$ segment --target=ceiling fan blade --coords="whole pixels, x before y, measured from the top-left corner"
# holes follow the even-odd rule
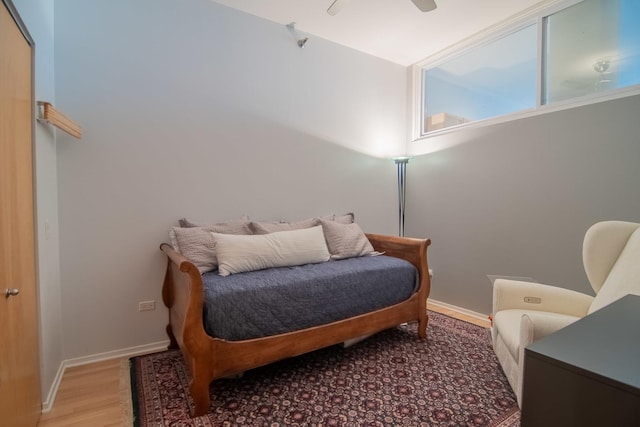
[[[332,16],[336,15],[349,1],[350,0],[334,0],[327,10],[327,13]]]
[[[411,0],[415,5],[415,6],[423,12],[428,12],[433,10],[437,8],[437,6],[435,0]]]

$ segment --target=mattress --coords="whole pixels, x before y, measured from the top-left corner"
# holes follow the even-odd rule
[[[416,268],[406,260],[382,255],[361,257],[290,267],[273,268],[221,277],[214,271],[203,274],[204,296],[203,314],[205,330],[210,336],[231,341],[237,341],[270,336],[334,322],[396,304],[408,299],[417,290],[418,276]]]

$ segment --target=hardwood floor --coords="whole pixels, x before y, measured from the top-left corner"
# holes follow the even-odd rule
[[[42,414],[38,427],[79,427],[94,426],[106,427],[127,425],[124,408],[121,403],[128,398],[128,390],[125,390],[125,395],[121,398],[120,380],[122,365],[129,358],[122,358],[70,368],[66,370],[62,379],[52,411]],[[429,305],[429,309],[438,312],[485,327],[489,327],[489,322],[450,309]]]
[[[455,310],[432,304],[428,303],[426,307],[430,310],[440,313],[471,323],[484,327],[488,328],[491,326],[488,318],[480,318],[468,315]]]
[[[129,358],[121,358],[69,368],[64,373],[53,408],[50,412],[42,414],[38,426],[47,427],[75,427],[98,426],[105,427],[126,425],[120,390],[121,363]]]

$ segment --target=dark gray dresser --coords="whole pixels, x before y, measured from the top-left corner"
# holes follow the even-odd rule
[[[521,427],[550,427],[554,426],[569,427],[608,427],[640,427],[640,296],[629,295],[532,344],[525,349],[525,365],[523,385],[522,414]]]

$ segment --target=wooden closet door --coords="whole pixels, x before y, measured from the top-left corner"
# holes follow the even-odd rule
[[[10,2],[4,0],[0,12],[0,426],[35,427],[41,412],[39,360],[38,311],[36,281],[32,136],[33,128],[32,67],[32,43],[14,20],[17,15]]]

